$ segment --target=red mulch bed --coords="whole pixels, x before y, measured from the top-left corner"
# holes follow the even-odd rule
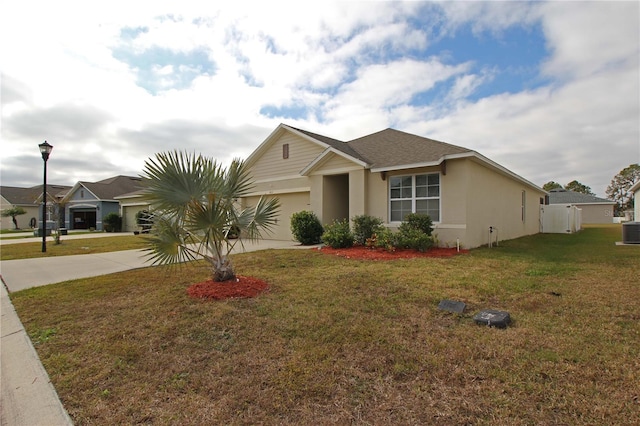
[[[361,246],[357,246],[341,249],[335,249],[325,246],[321,250],[323,253],[335,255],[350,259],[365,260],[390,260],[399,259],[422,258],[428,257],[433,258],[438,258],[449,257],[461,254],[468,253],[468,250],[461,250],[459,251],[455,248],[432,248],[424,252],[413,250],[398,249],[392,252],[380,248],[374,249]]]
[[[191,297],[195,298],[221,300],[232,298],[252,298],[265,291],[269,288],[267,283],[261,280],[255,278],[236,275],[236,279],[221,282],[217,282],[210,280],[194,284],[187,288],[187,292]]]

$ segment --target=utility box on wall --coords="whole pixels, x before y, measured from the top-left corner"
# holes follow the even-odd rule
[[[581,230],[582,220],[581,213],[581,209],[569,204],[554,204],[550,205],[544,205],[540,206],[541,211],[540,228],[540,233],[573,233]]]

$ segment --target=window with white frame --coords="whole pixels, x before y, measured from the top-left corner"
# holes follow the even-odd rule
[[[407,214],[414,213],[428,214],[434,222],[440,222],[440,177],[439,173],[433,173],[429,174],[425,174],[398,176],[393,176],[389,178],[390,218],[390,222],[400,222],[404,220]]]

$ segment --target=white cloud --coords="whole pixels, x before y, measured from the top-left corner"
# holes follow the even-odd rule
[[[3,3],[0,19],[2,46],[3,178],[18,175],[27,155],[39,160],[35,145],[47,138],[56,147],[51,160],[65,163],[65,169],[52,168],[52,179],[96,180],[126,171],[139,171],[144,160],[160,150],[183,147],[216,156],[225,161],[236,155],[245,157],[285,118],[269,118],[260,113],[264,107],[304,107],[309,115],[291,122],[312,131],[347,140],[391,126],[475,149],[537,183],[578,179],[601,195],[615,173],[640,158],[639,131],[640,101],[638,51],[638,2],[439,2],[233,2],[217,8],[213,3],[160,1],[142,4],[118,1],[97,5],[79,1],[41,2],[27,0]],[[540,65],[541,77],[550,81],[533,89],[469,98],[500,77],[500,69],[480,68],[475,62],[457,62],[432,46],[466,27],[488,43],[512,27],[543,30],[550,56]],[[139,85],[141,68],[113,56],[118,49],[130,54],[149,54],[164,50],[176,53],[204,52],[214,65],[214,71],[202,72],[194,63],[151,63],[156,91],[153,95]],[[123,38],[122,29],[145,28],[134,38]],[[427,104],[413,101],[419,96],[432,100]]]
[[[579,78],[597,72],[603,72],[628,63],[637,68],[639,49],[638,42],[639,38],[638,27],[640,12],[640,2],[597,2],[581,2],[578,7],[569,2],[553,2],[545,4],[541,9],[544,15],[543,26],[553,55],[543,68],[548,75],[569,78]]]

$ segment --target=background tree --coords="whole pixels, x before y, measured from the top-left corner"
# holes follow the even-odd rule
[[[203,259],[210,265],[213,281],[225,281],[235,278],[235,272],[229,255],[237,243],[243,244],[243,239],[256,240],[262,238],[262,231],[268,231],[275,225],[279,209],[279,202],[276,198],[268,201],[261,197],[256,206],[242,209],[237,203],[238,199],[247,195],[252,186],[244,162],[235,158],[227,170],[215,161],[202,156],[175,152],[156,154],[156,158],[146,161],[143,175],[147,191],[146,198],[152,206],[152,215],[153,226],[148,240],[150,257],[154,264],[170,264]],[[239,231],[238,238],[229,238]]]
[[[563,188],[562,185],[554,181],[550,181],[546,183],[545,183],[542,188],[546,191],[550,191],[553,189],[559,189]]]
[[[1,216],[4,217],[11,217],[13,222],[15,230],[19,229],[16,217],[27,213],[23,208],[18,206],[19,207],[13,206],[15,207],[8,208],[1,211]]]
[[[568,190],[595,196],[595,193],[593,193],[590,187],[585,185],[581,183],[576,180],[573,180],[564,186],[565,189]]]
[[[616,202],[614,208],[616,216],[621,216],[625,210],[629,210],[633,208],[633,200],[632,195],[629,191],[636,181],[640,180],[640,164],[632,164],[620,171],[612,180],[606,191],[607,197],[611,200]]]

